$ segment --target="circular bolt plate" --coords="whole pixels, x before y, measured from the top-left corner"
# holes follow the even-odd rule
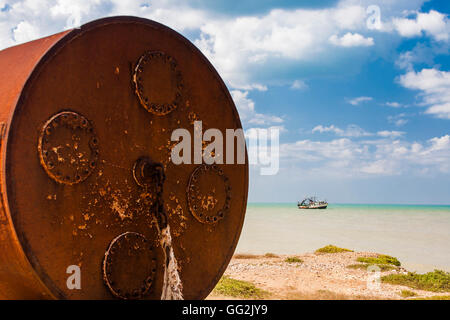
[[[189,210],[196,219],[202,223],[214,224],[223,218],[229,210],[229,206],[231,198],[231,188],[228,179],[217,165],[200,165],[195,169],[190,178],[187,193]]]
[[[91,123],[83,116],[75,112],[65,111],[55,115],[48,120],[43,127],[39,136],[38,149],[41,164],[49,176],[56,181],[60,183],[72,185],[83,181],[91,174],[97,163],[98,153],[98,139],[96,136]]]
[[[169,113],[180,105],[181,99],[182,79],[181,74],[177,69],[176,61],[171,57],[161,52],[145,52],[140,58],[135,69],[133,76],[133,80],[136,92],[142,106],[150,112],[159,115],[164,115]]]
[[[149,290],[153,282],[156,270],[156,256],[150,243],[143,235],[135,232],[126,232],[113,239],[108,249],[105,254],[103,265],[103,279],[113,295],[119,298],[126,299],[141,299]]]

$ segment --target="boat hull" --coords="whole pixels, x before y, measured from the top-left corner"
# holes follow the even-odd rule
[[[320,205],[316,206],[298,206],[299,209],[326,209],[327,207],[327,205]]]

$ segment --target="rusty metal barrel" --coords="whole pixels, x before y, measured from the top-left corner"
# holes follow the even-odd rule
[[[226,129],[241,129],[241,123],[230,94],[215,69],[195,46],[175,31],[154,21],[133,17],[112,17],[94,21],[77,28],[0,51],[0,163],[1,193],[0,224],[0,299],[159,299],[165,296],[164,290],[179,290],[183,299],[201,299],[206,297],[220,278],[233,254],[243,225],[248,191],[248,163],[174,163],[171,158],[172,150],[176,144],[171,135],[176,128],[186,128],[194,137],[194,123],[201,120],[202,130],[216,128],[225,135]]]

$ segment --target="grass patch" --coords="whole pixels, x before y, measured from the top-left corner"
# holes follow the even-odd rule
[[[373,296],[369,296],[355,295],[356,296],[349,295],[333,292],[329,290],[318,290],[314,292],[308,292],[292,291],[287,294],[283,299],[292,300],[369,300],[374,300],[379,298]]]
[[[391,256],[385,255],[381,255],[381,254],[376,257],[358,257],[356,261],[369,264],[386,265],[390,265],[399,266],[401,265],[400,261],[396,258]]]
[[[293,291],[288,293],[285,298],[285,299],[290,300],[348,300],[352,299],[352,297],[342,294],[337,293],[327,290],[318,290],[318,291],[311,293],[305,293],[297,291]]]
[[[269,258],[278,258],[279,256],[273,253],[266,253],[264,256],[264,257]]]
[[[444,296],[434,296],[423,298],[416,298],[410,300],[450,300],[450,296],[448,295]]]
[[[388,271],[395,270],[398,268],[395,266],[383,264],[377,264],[377,265],[380,269],[380,271]],[[369,265],[370,267],[370,264],[365,264],[365,263],[363,264],[356,264],[348,265],[345,267],[352,269],[361,269],[366,270]]]
[[[388,275],[381,277],[381,281],[384,282],[397,285],[402,285],[407,286],[414,289],[424,290],[436,292],[450,292],[450,273],[440,270],[434,270],[433,272],[429,272],[425,274],[418,274],[414,272],[410,272],[407,274],[394,274]]]
[[[315,251],[315,253],[332,253],[349,252],[353,252],[353,250],[348,249],[344,248],[340,248],[336,246],[332,245],[327,245],[327,246],[320,248]]]
[[[301,263],[304,261],[302,260],[297,257],[287,257],[284,261],[288,263]]]
[[[346,268],[353,269],[365,269],[363,270],[367,269],[367,266],[369,265],[365,264],[354,264],[350,265],[347,265]]]
[[[405,298],[412,297],[418,295],[414,292],[409,290],[402,290],[400,293],[401,296]]]
[[[222,295],[240,298],[251,299],[262,299],[268,296],[270,294],[266,291],[256,287],[253,283],[245,281],[239,280],[234,279],[227,276],[223,276],[219,281],[214,289],[214,293]]]
[[[232,257],[236,259],[256,259],[260,257],[259,255],[251,254],[236,254]]]

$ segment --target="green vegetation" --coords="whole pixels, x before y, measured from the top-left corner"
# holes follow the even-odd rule
[[[218,283],[214,289],[214,292],[217,294],[234,297],[240,298],[251,299],[262,299],[268,296],[269,294],[268,292],[259,288],[255,287],[255,285],[250,282],[238,280],[231,278],[227,276],[223,276]]]
[[[350,269],[366,269],[368,265],[366,264],[353,264],[351,265],[347,265],[346,267]]]
[[[361,264],[356,264],[348,265],[347,268],[354,269],[366,269],[372,265],[376,265],[382,271],[389,271],[398,269],[401,264],[397,258],[386,255],[381,254],[376,257],[358,257],[356,260]]]
[[[339,293],[334,292],[329,290],[318,290],[314,292],[289,291],[283,299],[292,300],[374,300],[378,298],[374,296],[352,295],[347,295]]]
[[[381,254],[376,257],[361,257],[357,258],[357,261],[360,262],[370,264],[385,265],[389,265],[400,266],[401,264],[399,260],[397,258],[386,255]]]
[[[332,245],[328,245],[324,247],[316,250],[315,253],[332,253],[349,252],[353,252],[353,250],[346,249],[344,248],[340,248],[336,246]]]
[[[401,296],[405,298],[412,297],[418,295],[414,292],[409,290],[402,290],[400,293]]]
[[[301,263],[304,261],[302,260],[297,257],[287,257],[284,261],[288,263]]]
[[[278,258],[279,256],[273,253],[266,253],[264,256],[264,257],[269,258]]]
[[[249,254],[235,254],[233,257],[233,258],[238,259],[255,259],[260,257],[259,255]]]
[[[378,264],[375,266],[378,266],[382,272],[385,271],[389,271],[397,269],[397,267],[395,266],[383,264]],[[363,263],[365,264],[356,264],[348,265],[347,268],[354,269],[362,269],[366,270],[369,265],[370,267],[370,264]]]
[[[450,296],[448,295],[446,296],[434,296],[423,298],[416,298],[410,300],[450,300]]]
[[[387,283],[407,286],[416,289],[431,291],[436,292],[450,292],[450,273],[445,271],[437,270],[432,271],[425,274],[418,274],[414,272],[409,272],[406,274],[394,274],[388,275],[381,277],[381,281]]]

